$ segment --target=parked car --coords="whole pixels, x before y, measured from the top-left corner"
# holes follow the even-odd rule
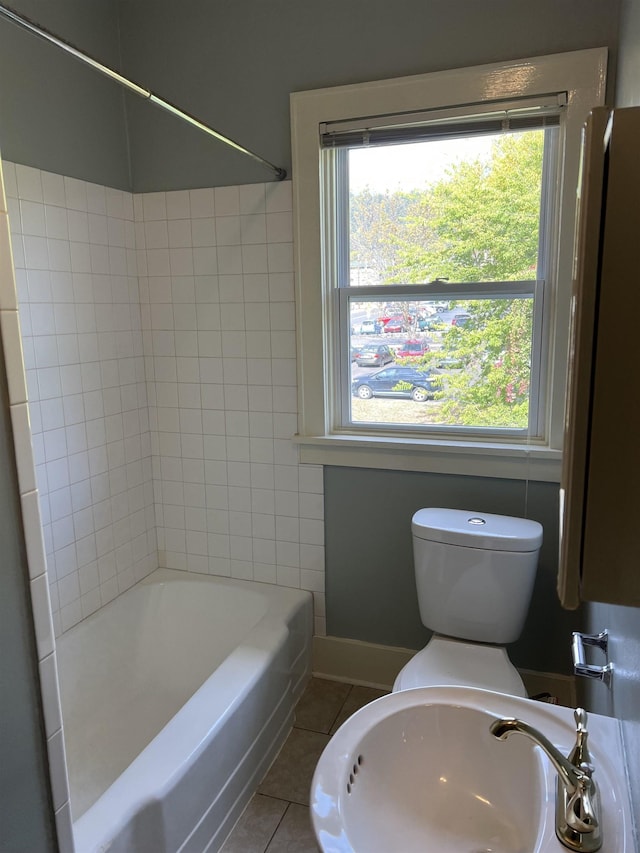
[[[449,301],[436,301],[431,303],[435,309],[438,313],[442,313],[449,310]]]
[[[394,361],[394,355],[387,345],[370,346],[366,345],[358,349],[353,360],[355,360],[358,366],[383,366],[388,363]]]
[[[369,399],[373,397],[387,397],[412,399],[417,402],[423,402],[432,398],[439,387],[439,383],[431,379],[431,371],[420,371],[414,368],[394,366],[376,372],[368,376],[354,379],[352,383],[352,394],[362,399]]]
[[[406,331],[404,319],[401,315],[393,316],[388,319],[385,324],[383,330],[386,333],[400,333]]]
[[[440,331],[446,328],[444,321],[437,317],[423,317],[418,320],[418,331]]]
[[[451,321],[451,325],[458,327],[462,327],[471,319],[471,315],[467,313],[458,313],[453,316]]]
[[[415,340],[408,340],[400,347],[396,351],[396,356],[404,358],[417,358],[421,357],[431,350],[427,342],[413,339]]]
[[[362,335],[373,334],[378,334],[381,330],[381,325],[378,321],[370,320],[363,320],[359,326],[357,324],[354,328],[354,333]]]

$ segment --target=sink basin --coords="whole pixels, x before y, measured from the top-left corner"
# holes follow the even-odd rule
[[[571,710],[478,689],[459,687],[431,687],[403,691],[380,698],[353,715],[336,733],[321,756],[311,786],[311,815],[317,839],[323,853],[504,853],[559,853],[566,850],[555,837],[555,804],[556,774],[543,751],[527,738],[518,735],[500,742],[489,733],[489,726],[495,718],[517,716],[540,730],[567,755],[573,745],[575,728]],[[633,851],[627,792],[620,789],[624,776],[619,737],[617,722],[611,719],[589,715],[590,743],[602,803],[604,851]]]
[[[458,850],[527,853],[535,847],[538,830],[536,817],[540,810],[540,797],[546,794],[544,771],[532,743],[523,738],[512,738],[503,746],[488,732],[493,716],[477,709],[441,704],[414,704],[382,719],[362,737],[355,752],[350,754],[351,773],[343,780],[344,828],[354,851],[396,850],[398,838],[402,837],[402,850],[422,850],[427,837],[435,850],[445,853]],[[457,743],[461,749],[450,749]]]

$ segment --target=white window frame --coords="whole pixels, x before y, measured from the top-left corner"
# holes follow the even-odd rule
[[[298,377],[299,432],[296,437],[302,462],[321,464],[466,474],[559,482],[564,415],[570,295],[573,265],[576,204],[582,126],[591,108],[604,104],[606,79],[607,49],[589,50],[292,94],[291,98]],[[340,366],[328,320],[333,292],[332,277],[325,268],[323,239],[336,239],[335,222],[329,215],[323,222],[322,201],[324,192],[319,139],[320,125],[343,120],[432,109],[449,109],[501,99],[530,98],[559,92],[567,93],[567,104],[560,132],[560,161],[558,222],[554,232],[557,240],[548,298],[551,302],[545,439],[521,443],[472,439],[410,437],[396,434],[383,435],[332,431],[332,411]]]

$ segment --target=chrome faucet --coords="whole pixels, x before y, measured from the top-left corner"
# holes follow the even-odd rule
[[[596,784],[592,777],[594,770],[587,746],[587,712],[579,707],[574,713],[576,724],[576,743],[567,758],[540,732],[525,722],[514,718],[497,719],[490,725],[490,731],[497,739],[505,740],[511,733],[519,733],[527,736],[544,750],[558,774],[558,781],[556,797],[556,834],[561,843],[569,849],[583,853],[595,853],[602,845],[602,833],[599,818],[599,799]]]

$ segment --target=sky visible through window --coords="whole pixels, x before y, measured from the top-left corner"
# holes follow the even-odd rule
[[[350,150],[349,169],[350,192],[357,193],[367,188],[374,192],[410,191],[416,189],[422,189],[443,178],[448,168],[464,160],[488,159],[496,136],[488,135],[470,138],[453,139],[354,149]]]

